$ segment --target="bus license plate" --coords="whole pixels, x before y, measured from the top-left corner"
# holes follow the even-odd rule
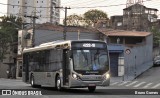
[[[89,84],[89,86],[97,86],[94,84]]]

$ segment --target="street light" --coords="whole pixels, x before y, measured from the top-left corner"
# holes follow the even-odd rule
[[[22,29],[23,29],[23,25],[21,25],[21,27],[15,23],[11,21],[6,21],[9,23],[14,24],[17,28]]]

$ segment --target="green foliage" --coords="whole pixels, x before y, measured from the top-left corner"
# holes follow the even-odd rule
[[[8,39],[8,37],[6,33],[7,32],[5,32],[2,30],[0,30],[0,61],[2,61],[4,57],[4,56],[7,52],[8,44],[6,44]]]
[[[160,44],[160,33],[156,28],[152,28],[151,31],[153,34],[153,45],[154,47],[158,47]]]
[[[94,9],[95,10],[90,10],[85,13],[84,12],[84,17],[86,21],[86,22],[88,25],[92,25],[92,23],[95,27],[95,25],[98,21],[99,20],[108,20],[108,17],[106,13],[100,10]]]
[[[83,14],[83,16],[81,16],[74,14],[67,17],[67,25],[72,26],[95,26],[96,23],[100,20],[108,20],[108,17],[106,13],[100,10],[94,9],[95,10],[90,10]],[[64,23],[64,20],[63,21]]]
[[[6,28],[10,27],[16,29],[17,28],[21,29],[18,27],[21,27],[22,23],[22,19],[21,18],[17,18],[14,16],[8,16],[10,17],[6,16],[8,17],[5,16],[0,18],[2,19],[1,25],[2,29],[5,28]]]
[[[21,18],[17,18],[13,16],[8,17],[4,16],[5,17],[0,17],[2,20],[0,27],[1,27],[0,32],[0,47],[1,45],[0,50],[0,61],[2,61],[7,53],[8,48],[10,47],[14,47],[14,44],[12,43],[16,43],[18,38],[17,39],[18,35],[18,31],[17,28],[19,25],[19,28],[22,23],[22,19]]]
[[[67,25],[70,26],[79,26],[83,23],[81,22],[83,19],[84,18],[75,14],[68,16],[67,19]]]

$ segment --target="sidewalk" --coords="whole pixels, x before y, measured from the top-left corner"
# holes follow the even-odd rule
[[[116,82],[122,82],[123,81],[123,77],[111,77],[110,81],[111,83]]]

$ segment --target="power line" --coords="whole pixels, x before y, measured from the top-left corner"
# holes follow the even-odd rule
[[[103,6],[99,6],[87,7],[77,7],[73,8],[75,7],[71,8],[74,9],[79,8],[77,9],[84,8],[89,8],[102,7],[108,7],[119,6],[126,5],[124,4],[116,4],[118,5],[113,5]],[[150,1],[152,0],[150,0],[146,0],[146,1],[143,2]],[[3,14],[4,14],[6,13],[0,12]],[[49,16],[48,18],[50,18]],[[152,3],[152,5],[153,5],[153,4]],[[45,17],[44,16],[44,18],[45,18]]]
[[[83,6],[81,7],[72,7],[75,8],[91,8],[104,7],[109,7],[116,6],[127,5],[125,4],[116,4],[118,5],[114,5],[102,6],[95,6],[87,7]],[[52,7],[43,7],[39,6],[41,7],[28,6],[24,6],[18,5],[8,4],[0,3],[0,5],[7,5],[12,6],[25,7],[38,8],[54,8]],[[147,0],[145,1],[142,2],[150,1],[154,1],[152,0]]]
[[[85,2],[82,2],[84,0],[79,1],[81,2],[77,2],[75,3],[76,2],[71,2],[67,4],[64,5],[68,6],[73,5],[77,5],[85,3],[92,1],[93,3],[93,0],[90,0],[86,2],[87,1],[85,0]]]
[[[82,6],[86,5],[89,6],[90,5],[99,3],[106,2],[106,0],[99,0],[97,1],[93,0],[89,0],[91,1],[87,1],[78,3],[75,4],[74,5],[79,6],[80,5],[84,5]],[[72,5],[74,4],[71,4],[68,5]]]
[[[71,3],[76,1],[74,0],[70,0],[70,2],[64,2],[61,4],[66,4]]]
[[[65,13],[64,26],[63,37],[64,35],[64,40],[66,40],[66,34],[67,30],[66,25],[67,27],[67,21],[66,23],[67,19],[67,10],[71,8],[66,7],[62,8],[64,7],[54,7],[56,8],[63,9],[61,8],[65,9]]]
[[[36,8],[53,8],[51,7],[44,7],[40,6],[40,7],[28,6],[24,6],[18,5],[8,4],[0,3],[0,5],[12,6],[23,7]]]
[[[82,7],[84,6],[80,7],[72,7],[70,8],[74,9],[87,8],[94,8],[107,7],[111,7],[118,6],[127,5],[125,4],[116,4],[114,5],[101,6],[94,6]],[[145,0],[147,1],[142,1],[144,2],[151,1],[153,0]]]
[[[114,6],[123,6],[127,4],[108,5],[109,6],[71,7],[72,9],[82,9],[82,8],[97,8],[99,7],[102,8],[102,7],[114,7]],[[0,3],[0,4],[12,6],[10,4],[3,4],[3,3]],[[153,0],[147,0],[143,2],[147,2],[147,1],[153,1]],[[23,6],[23,7],[32,7],[32,6]],[[41,8],[46,8],[46,7],[41,7]],[[5,13],[1,12],[2,14],[5,14]],[[45,18],[45,17],[40,17],[40,18]],[[153,5],[153,3],[149,5]],[[17,5],[17,6],[20,6],[20,5]],[[14,14],[11,14],[11,15],[14,15]],[[15,4],[14,6],[16,6]],[[33,7],[34,9],[35,7]],[[50,18],[49,16],[48,18]],[[9,14],[7,13],[7,14]],[[12,5],[13,6],[13,5]],[[158,5],[157,5],[158,6]],[[49,7],[48,7],[49,8]],[[16,14],[15,14],[16,15]]]
[[[32,47],[34,47],[34,46],[35,42],[34,44],[35,40],[34,42],[35,37],[34,39],[35,33],[35,29],[36,19],[38,19],[37,15],[36,17],[34,13],[34,16],[29,16],[25,15],[24,17],[27,17],[32,19],[33,21],[33,29],[32,42]]]
[[[72,9],[77,9],[90,8],[94,8],[107,7],[118,6],[127,5],[125,4],[116,4],[118,5],[114,5],[102,6],[96,6],[84,7],[72,7]]]

